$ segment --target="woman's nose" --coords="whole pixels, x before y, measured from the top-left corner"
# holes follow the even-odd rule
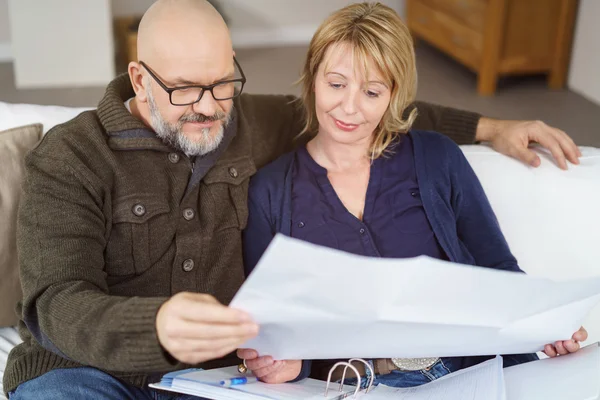
[[[351,87],[343,97],[342,102],[342,109],[345,113],[349,115],[357,113],[357,102],[359,98],[359,91]]]

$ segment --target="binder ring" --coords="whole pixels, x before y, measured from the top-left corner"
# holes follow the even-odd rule
[[[330,370],[328,376],[324,396],[327,397],[328,393],[329,385],[331,382],[331,378],[332,374],[337,367],[344,365],[348,368],[348,367],[352,369],[356,375],[358,383],[354,392],[353,399],[355,399],[357,394],[360,389],[360,382],[361,378],[359,373],[357,369],[352,365],[348,362],[337,362]],[[338,390],[340,393],[343,389],[343,383],[345,375],[345,369],[344,371],[344,375],[342,379],[341,384]]]
[[[246,364],[246,360],[245,359],[241,360],[243,361],[241,365],[240,363],[237,368],[239,372],[244,374],[245,373],[248,371],[248,368]]]
[[[373,368],[370,363],[369,363],[363,359],[359,358],[353,358],[348,360],[348,364],[352,365],[353,360],[354,361],[362,362],[368,368],[370,372],[370,376],[369,383],[364,393],[368,393],[372,386],[374,382],[375,374]],[[340,392],[343,385],[343,384],[348,366],[346,366],[343,373],[341,382],[340,383]],[[359,377],[359,383],[361,379]]]

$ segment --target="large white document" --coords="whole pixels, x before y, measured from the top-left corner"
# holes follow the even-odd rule
[[[527,353],[542,350],[544,344],[567,339],[578,329],[588,312],[600,299],[600,277],[576,281],[556,282],[523,274],[455,264],[426,257],[410,259],[388,259],[357,256],[277,235],[255,269],[232,301],[231,306],[248,311],[261,328],[258,336],[242,346],[257,349],[261,355],[270,355],[277,359],[299,359],[417,357],[430,357]]]
[[[504,369],[507,396],[507,400],[529,400],[534,399],[555,400],[596,400],[600,398],[600,348],[598,343],[594,343],[575,353],[550,359],[544,359],[534,362],[518,365]]]
[[[502,360],[499,356],[478,365],[452,373],[427,384],[409,388],[394,388],[380,385],[371,393],[365,396],[365,400],[386,400],[390,399],[411,400],[506,400],[504,377],[502,367]]]

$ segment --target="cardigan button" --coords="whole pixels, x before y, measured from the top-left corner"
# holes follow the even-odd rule
[[[145,215],[146,213],[146,209],[144,205],[139,203],[133,206],[132,211],[136,216],[141,217]]]
[[[297,224],[298,228],[303,228],[305,225],[305,223],[301,221],[302,222],[300,222]]]
[[[183,262],[182,267],[182,268],[185,272],[189,272],[193,270],[194,268],[194,261],[191,259],[187,259]]]
[[[168,156],[169,161],[174,164],[178,163],[180,158],[180,156],[176,153],[170,153]]]
[[[195,211],[191,208],[187,208],[183,210],[183,216],[185,220],[189,221],[193,219],[195,215]]]

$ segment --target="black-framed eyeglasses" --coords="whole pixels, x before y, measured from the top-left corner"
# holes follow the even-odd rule
[[[208,90],[216,101],[230,100],[240,95],[246,82],[246,78],[240,65],[234,57],[234,61],[236,66],[239,70],[242,77],[235,79],[220,81],[207,86],[197,85],[182,86],[170,88],[162,82],[154,72],[142,61],[138,61],[148,72],[153,79],[168,93],[171,104],[177,106],[187,106],[199,102],[202,98],[205,92]]]

